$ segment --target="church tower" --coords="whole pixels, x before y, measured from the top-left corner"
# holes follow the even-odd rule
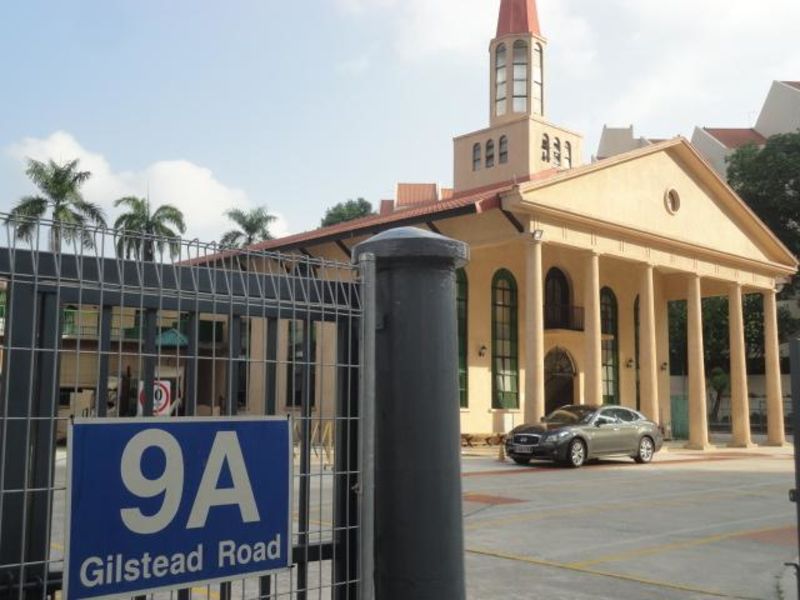
[[[541,35],[537,10],[535,0],[501,0],[496,38],[490,44],[491,70],[490,74],[492,99],[490,120],[492,125],[512,120],[522,115],[544,117],[544,53],[547,42]]]
[[[501,0],[496,36],[489,46],[490,62],[490,116],[488,128],[455,138],[454,143],[454,186],[456,193],[500,184],[527,181],[539,174],[547,171],[568,169],[581,164],[582,136],[576,133],[548,122],[545,118],[545,63],[547,43],[541,32],[536,0]]]

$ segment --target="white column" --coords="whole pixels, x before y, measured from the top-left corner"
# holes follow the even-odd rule
[[[640,384],[641,410],[651,420],[658,422],[660,417],[659,412],[658,375],[655,309],[654,274],[653,265],[646,265],[642,274],[640,296],[640,329],[641,333],[640,356]]]
[[[585,312],[585,363],[586,383],[585,404],[594,405],[601,405],[603,401],[602,392],[602,341],[600,295],[599,278],[599,257],[597,253],[592,252],[586,260],[584,296]]]
[[[702,302],[700,277],[692,274],[689,279],[687,302],[688,306],[688,360],[689,382],[689,447],[695,449],[707,449],[709,445],[707,418],[707,404],[704,359],[704,351],[702,321]]]
[[[526,244],[525,256],[526,260],[526,274],[525,333],[526,355],[525,384],[526,395],[525,408],[525,420],[529,423],[537,423],[545,413],[544,362],[544,304],[542,254],[542,242],[533,240]]]
[[[750,447],[751,443],[748,391],[742,298],[742,289],[740,284],[730,286],[728,295],[729,315],[730,373],[732,438],[731,447]]]
[[[782,446],[785,442],[783,404],[780,366],[776,295],[774,291],[770,291],[763,294],[764,312],[765,351],[767,405],[768,445],[775,446]]]

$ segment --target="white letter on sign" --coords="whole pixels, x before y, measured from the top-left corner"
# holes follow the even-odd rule
[[[259,514],[236,432],[217,432],[190,515],[187,526],[188,529],[205,527],[210,507],[228,505],[238,505],[243,522],[255,522],[260,520]],[[233,487],[220,489],[217,486],[224,461],[227,461],[231,476]]]
[[[182,451],[176,439],[166,431],[157,429],[149,429],[136,434],[127,444],[121,457],[121,472],[122,480],[129,491],[140,498],[151,498],[164,493],[164,499],[158,512],[151,516],[144,515],[139,508],[124,508],[119,511],[123,521],[130,531],[140,534],[151,534],[159,532],[168,526],[178,511],[182,495],[184,472]],[[147,479],[142,472],[141,461],[145,450],[151,447],[159,448],[164,454],[165,458],[164,472],[156,479]]]

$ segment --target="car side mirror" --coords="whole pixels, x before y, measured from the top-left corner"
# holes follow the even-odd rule
[[[602,421],[598,419],[599,420],[595,421],[595,427],[600,428],[603,424],[603,422]]]

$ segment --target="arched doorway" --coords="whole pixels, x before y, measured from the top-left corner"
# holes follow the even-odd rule
[[[547,354],[545,361],[545,388],[546,410],[547,414],[562,406],[573,404],[574,392],[575,366],[567,351],[561,348],[555,348]]]

